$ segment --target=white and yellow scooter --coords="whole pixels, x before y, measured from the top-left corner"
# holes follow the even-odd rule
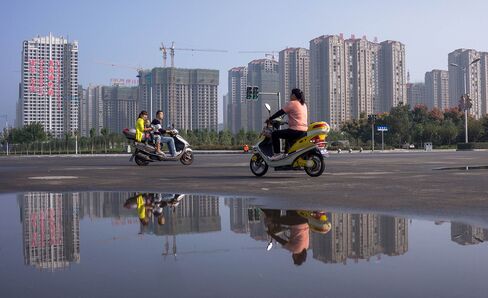
[[[280,118],[272,121],[264,127],[259,141],[253,148],[253,154],[251,158],[250,165],[251,172],[257,176],[264,176],[270,166],[276,171],[297,170],[304,170],[310,177],[317,177],[321,175],[325,168],[324,158],[328,158],[328,153],[326,149],[326,137],[330,130],[329,125],[325,122],[315,122],[309,125],[306,136],[291,142],[285,146],[285,155],[282,159],[276,160],[269,159],[273,154],[271,136],[272,131],[279,129],[281,125],[287,124]],[[269,113],[271,113],[270,105],[266,103],[265,106]]]

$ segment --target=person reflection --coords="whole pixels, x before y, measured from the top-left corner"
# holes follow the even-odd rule
[[[282,247],[291,252],[293,263],[298,266],[302,265],[307,260],[307,251],[309,247],[310,231],[324,234],[330,231],[331,227],[324,212],[318,211],[301,211],[287,210],[283,215],[281,210],[269,209],[261,209],[265,215],[265,223],[267,227],[267,232],[270,237],[282,245]]]
[[[153,218],[157,218],[157,223],[160,225],[165,225],[164,208],[172,208],[173,212],[174,212],[176,208],[184,198],[184,194],[171,194],[149,193],[141,193],[127,199],[125,203],[124,202],[124,207],[128,209],[137,209],[137,213],[142,227],[147,226]]]

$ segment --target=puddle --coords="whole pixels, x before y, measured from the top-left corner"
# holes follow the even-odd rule
[[[488,269],[488,228],[454,222],[432,221],[365,213],[333,213],[325,207],[320,210],[300,210],[272,209],[255,205],[256,200],[203,195],[89,192],[85,193],[33,193],[0,195],[2,206],[0,210],[0,297],[48,296],[111,297],[139,296],[154,297],[303,297],[315,295],[331,297],[486,297]]]
[[[465,166],[461,167],[451,167],[437,168],[433,170],[446,170],[459,171],[463,171],[480,170],[488,170],[488,166]]]

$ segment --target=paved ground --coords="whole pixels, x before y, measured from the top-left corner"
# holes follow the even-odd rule
[[[333,154],[327,161],[326,171],[320,178],[310,178],[303,172],[275,172],[270,170],[265,177],[257,178],[251,174],[248,164],[250,156],[242,154],[196,155],[194,164],[186,167],[176,162],[154,163],[146,167],[139,167],[128,161],[128,157],[4,157],[0,158],[0,192],[38,191],[129,190],[193,193],[208,193],[271,198],[272,202],[289,206],[324,205],[337,208],[385,211],[395,213],[446,214],[488,216],[488,170],[434,170],[439,168],[488,165],[488,152],[436,152],[432,153],[352,153]]]

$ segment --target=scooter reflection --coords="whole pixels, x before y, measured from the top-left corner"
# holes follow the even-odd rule
[[[288,210],[283,213],[281,210],[273,209],[261,209],[265,215],[265,223],[267,227],[267,232],[271,239],[268,244],[267,251],[271,250],[273,246],[273,240],[281,244],[281,246],[292,253],[292,259],[295,265],[300,266],[306,261],[309,244],[310,231],[325,234],[330,231],[331,225],[324,211],[320,211]]]
[[[165,222],[163,210],[165,208],[172,208],[173,212],[180,203],[183,199],[185,195],[183,194],[172,194],[150,193],[140,193],[131,197],[124,202],[124,207],[128,209],[137,209],[138,217],[142,226],[147,226],[150,220],[153,216],[158,219],[158,224],[162,226]]]

